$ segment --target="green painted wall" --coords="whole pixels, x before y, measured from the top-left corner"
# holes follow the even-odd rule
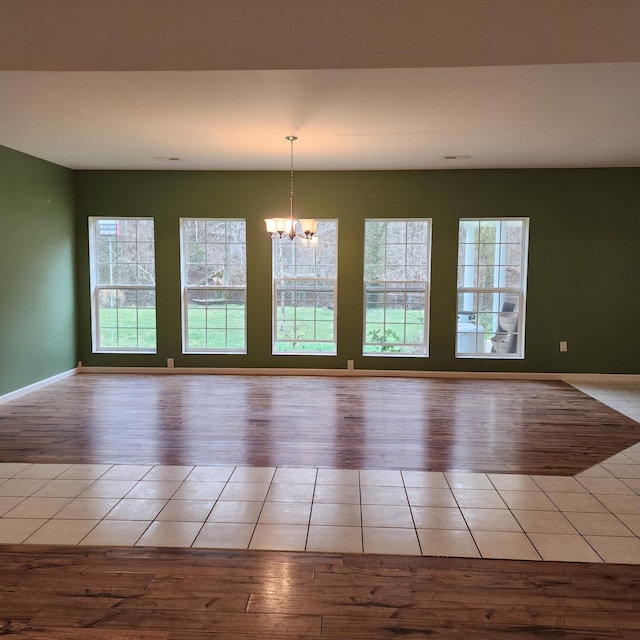
[[[176,366],[345,368],[347,359],[355,359],[356,368],[413,370],[640,373],[640,169],[628,169],[353,172],[296,172],[296,213],[302,217],[335,218],[339,220],[338,349],[337,357],[272,356],[270,349],[271,296],[270,279],[270,241],[264,230],[263,218],[288,210],[289,173],[285,172],[166,172],[76,171],[79,310],[79,356],[86,366],[165,366],[167,356],[175,358]],[[454,359],[456,321],[455,296],[458,221],[459,217],[530,216],[530,249],[526,330],[526,356],[522,361]],[[433,239],[430,358],[361,357],[363,220],[367,217],[397,217],[433,217]],[[91,354],[87,235],[87,216],[154,216],[156,221],[158,332],[158,355]],[[179,257],[179,217],[243,217],[247,219],[248,265],[248,355],[181,355]],[[568,340],[569,352],[560,354],[558,341]]]
[[[74,258],[73,172],[61,167],[0,146],[0,396],[76,367],[76,325]]]

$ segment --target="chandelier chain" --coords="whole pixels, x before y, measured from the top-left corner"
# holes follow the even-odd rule
[[[293,144],[297,137],[293,136],[288,136],[287,138],[290,142],[290,212],[291,224],[293,228],[294,196],[294,165]]]

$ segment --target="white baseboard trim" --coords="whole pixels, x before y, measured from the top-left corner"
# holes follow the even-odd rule
[[[345,377],[395,377],[418,378],[442,378],[512,380],[540,380],[572,382],[626,381],[640,382],[640,374],[543,373],[533,372],[475,372],[453,371],[421,371],[399,370],[330,369],[278,368],[228,368],[176,367],[172,368],[162,367],[116,367],[80,366],[76,372],[82,374],[119,374],[204,375],[258,375],[281,376],[322,376]]]
[[[60,373],[45,379],[0,396],[0,404],[14,400],[35,391],[72,376],[78,372],[79,368],[76,368]]]

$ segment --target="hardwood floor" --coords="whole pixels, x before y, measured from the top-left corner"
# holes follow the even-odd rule
[[[89,374],[76,376],[0,406],[1,462],[86,462],[276,466],[450,470],[536,474],[573,475],[637,442],[640,437],[637,423],[563,383],[483,380],[189,375],[151,376]]]
[[[208,552],[192,550],[88,549],[8,546],[0,556],[0,634],[35,640],[216,640],[247,640],[259,638],[322,638],[326,640],[409,638],[513,639],[576,638],[637,640],[640,636],[637,567],[629,566],[374,556]]]
[[[636,565],[541,562],[453,558],[151,548],[0,545],[0,634],[33,640],[237,640],[310,638],[337,639],[438,638],[532,640],[542,638],[640,640],[639,571]],[[165,464],[219,464],[476,471],[572,475],[639,441],[638,424],[562,383],[414,379],[81,375],[0,406],[0,462],[139,462]]]

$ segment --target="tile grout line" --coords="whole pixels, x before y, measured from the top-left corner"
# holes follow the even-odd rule
[[[422,544],[418,532],[418,528],[416,524],[413,510],[406,484],[406,481],[402,470],[400,470],[400,475],[402,479],[404,491],[412,521],[415,535],[418,543],[418,548],[422,557],[424,554],[422,548]]]
[[[311,524],[312,519],[314,502],[318,476],[318,468],[315,468],[315,473],[313,486],[313,490],[311,498],[310,506],[309,515],[307,526],[307,532],[304,546],[304,550],[307,551],[309,540]]]

